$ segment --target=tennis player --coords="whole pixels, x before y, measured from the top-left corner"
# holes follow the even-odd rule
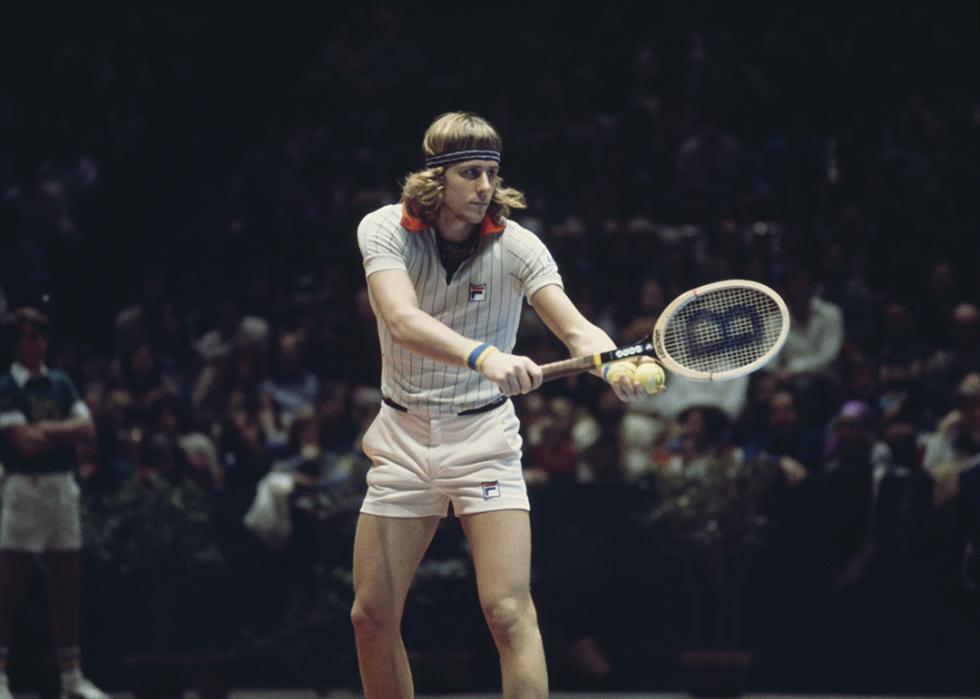
[[[363,449],[372,461],[354,542],[354,603],[352,612],[362,683],[367,699],[412,698],[413,683],[400,628],[404,603],[414,574],[451,502],[473,554],[481,607],[499,653],[504,698],[547,697],[548,683],[544,652],[530,591],[530,545],[529,504],[521,468],[522,440],[511,397],[540,387],[543,372],[530,358],[512,354],[524,298],[574,356],[616,348],[607,334],[584,318],[565,293],[555,262],[539,238],[508,218],[512,209],[525,208],[524,196],[500,179],[501,139],[487,120],[460,112],[440,115],[423,136],[425,168],[406,177],[400,204],[386,206],[366,216],[357,229],[383,356],[381,386],[384,398],[379,415],[363,437]],[[645,399],[644,390],[614,365],[606,373],[621,400]]]
[[[82,440],[94,438],[94,421],[68,375],[47,368],[44,363],[48,345],[49,319],[38,310],[24,307],[13,314],[14,361],[9,370],[0,375],[0,457],[8,474],[3,485],[0,521],[0,699],[12,699],[7,679],[6,662],[15,606],[30,575],[33,557],[40,556],[46,572],[51,633],[61,669],[62,699],[110,699],[81,673],[79,645],[79,605],[81,530],[79,507],[79,490],[74,473],[76,466],[75,446]]]

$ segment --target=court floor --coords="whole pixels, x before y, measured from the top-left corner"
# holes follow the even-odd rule
[[[253,690],[232,691],[227,699],[362,699],[362,695],[343,691],[336,691],[324,696],[319,696],[308,690]],[[951,699],[952,695],[917,695],[905,694],[898,696],[892,695],[840,694],[804,694],[746,693],[741,699]],[[550,699],[690,699],[689,695],[682,693],[664,693],[616,692],[604,693],[552,692]],[[500,694],[476,693],[464,693],[462,694],[429,694],[417,695],[417,699],[500,699]],[[113,699],[133,699],[133,695],[128,692],[112,692]],[[14,699],[38,699],[37,694],[17,692]],[[200,699],[196,692],[187,691],[182,699]]]
[[[690,699],[690,695],[682,693],[563,693],[559,692],[550,694],[551,699]],[[832,699],[836,698],[857,699],[950,699],[950,697],[939,697],[904,695],[900,697],[863,695],[824,695],[810,694],[806,695],[774,694],[747,694],[743,695],[742,699]],[[418,699],[499,699],[500,695],[486,694],[464,694],[460,695],[421,695]],[[271,699],[310,699],[311,695],[296,694],[267,696]],[[330,695],[330,699],[358,699],[358,695],[350,694]],[[242,694],[241,699],[259,699],[260,695]],[[234,694],[232,699],[239,699]]]
[[[325,698],[306,690],[243,690],[231,692],[229,699],[361,699],[361,695],[348,692],[332,692]],[[950,699],[949,695],[944,696],[914,695],[888,696],[884,695],[804,694],[756,694],[746,693],[742,699],[839,699],[938,699]],[[555,692],[550,695],[552,699],[689,699],[689,695],[682,693],[588,693]],[[482,693],[478,694],[438,694],[418,695],[418,699],[499,699],[500,695]],[[131,693],[112,693],[113,699],[132,699]],[[15,699],[37,699],[36,695],[18,693]],[[195,692],[186,692],[183,699],[200,699]]]

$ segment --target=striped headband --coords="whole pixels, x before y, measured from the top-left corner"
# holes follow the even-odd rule
[[[499,163],[501,158],[500,151],[479,149],[468,149],[466,150],[453,151],[425,158],[425,167],[430,168],[467,160],[491,160]]]

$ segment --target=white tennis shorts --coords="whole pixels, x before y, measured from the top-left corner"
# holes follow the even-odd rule
[[[80,550],[82,541],[79,508],[80,490],[72,472],[39,475],[11,474],[6,477],[0,501],[0,549],[38,553],[49,551]]]
[[[400,411],[383,403],[377,417],[364,435],[362,447],[373,463],[367,475],[368,490],[360,512],[377,516],[404,517],[446,516],[450,500],[456,516],[496,510],[519,509],[530,510],[521,464],[522,440],[513,404],[509,399],[498,408],[474,415],[429,417]]]

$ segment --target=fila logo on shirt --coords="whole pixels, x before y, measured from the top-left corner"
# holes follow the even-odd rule
[[[477,284],[471,283],[469,286],[469,301],[481,301],[485,300],[487,286],[485,283]]]
[[[483,482],[482,485],[483,496],[485,500],[493,498],[497,498],[501,496],[498,481],[492,481],[490,482]]]

